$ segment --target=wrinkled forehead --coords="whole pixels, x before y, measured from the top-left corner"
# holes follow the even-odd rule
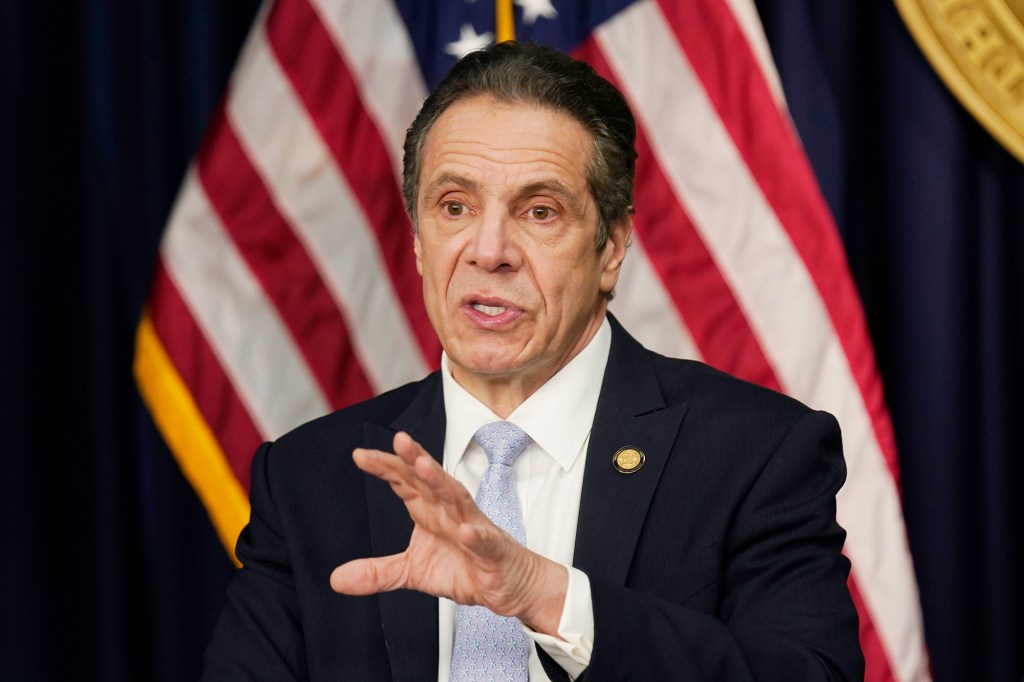
[[[426,134],[421,152],[418,181],[420,194],[441,174],[452,175],[449,165],[462,163],[481,166],[505,164],[509,167],[548,169],[555,175],[586,177],[595,144],[593,135],[573,115],[554,107],[530,101],[508,101],[484,94],[460,99],[442,111]]]

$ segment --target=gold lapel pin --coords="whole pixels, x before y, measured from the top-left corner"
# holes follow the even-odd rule
[[[618,472],[625,474],[631,474],[636,472],[645,464],[645,454],[640,450],[630,446],[626,446],[618,450],[613,456],[613,465]]]

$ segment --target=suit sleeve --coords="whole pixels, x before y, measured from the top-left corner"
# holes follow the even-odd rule
[[[830,414],[806,413],[785,433],[747,491],[738,500],[721,547],[715,548],[720,567],[697,593],[670,600],[591,578],[595,628],[594,648],[590,666],[580,679],[585,681],[669,679],[691,680],[862,680],[865,666],[858,642],[857,616],[846,584],[850,563],[841,554],[845,533],[835,520],[835,495],[846,477],[838,426]],[[714,594],[711,608],[707,606],[708,593]]]
[[[227,589],[227,602],[205,654],[202,680],[308,680],[306,656],[295,588],[287,551],[270,491],[266,467],[271,445],[265,442],[257,451],[253,459],[250,498],[252,511],[249,523],[241,533],[236,548],[236,555],[243,565],[235,574]]]

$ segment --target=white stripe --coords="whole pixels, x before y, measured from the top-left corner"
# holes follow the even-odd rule
[[[648,348],[667,356],[700,360],[701,356],[690,332],[636,235],[634,233],[632,244],[623,263],[614,298],[609,309],[635,338]]]
[[[242,144],[281,211],[307,249],[346,320],[348,331],[372,387],[379,392],[422,377],[428,370],[417,341],[392,284],[374,232],[353,193],[275,59],[263,31],[258,31],[242,62],[230,90],[227,112]]]
[[[167,270],[264,439],[274,439],[299,424],[326,413],[329,407],[314,378],[278,314],[214,212],[192,168],[187,176],[177,199],[161,248]]]
[[[886,467],[862,399],[824,306],[804,265],[733,144],[657,6],[647,0],[631,7],[598,29],[597,38],[648,133],[654,153],[678,195],[682,197],[786,390],[810,405],[835,413],[843,428],[850,477],[839,498],[841,519],[848,532],[847,548],[865,600],[899,679],[916,679],[925,668],[923,639],[917,591],[895,485]]]
[[[404,21],[391,1],[343,0],[311,0],[353,75],[358,82],[362,101],[375,121],[388,149],[393,167],[400,178],[405,134],[428,93]]]

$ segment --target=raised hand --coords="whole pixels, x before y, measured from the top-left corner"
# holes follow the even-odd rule
[[[358,449],[353,452],[353,460],[361,470],[388,482],[404,503],[415,525],[408,548],[400,554],[384,557],[353,560],[336,568],[329,579],[333,590],[350,595],[364,595],[399,589],[412,589],[437,596],[443,596],[461,604],[479,604],[501,615],[517,617],[538,632],[556,635],[568,581],[567,569],[523,547],[494,524],[479,510],[465,487],[446,473],[426,451],[406,433],[400,431],[393,440],[395,455],[376,450]]]

